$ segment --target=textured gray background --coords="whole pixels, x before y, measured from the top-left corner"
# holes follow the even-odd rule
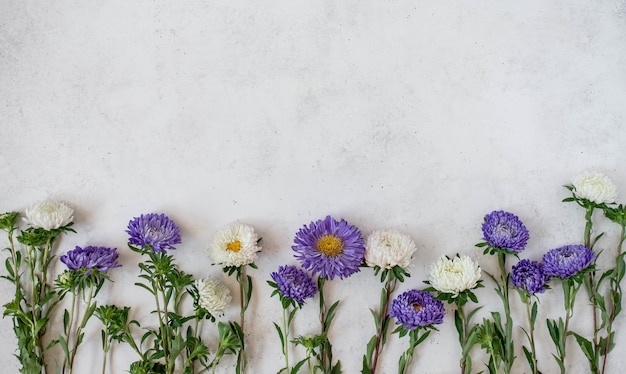
[[[472,246],[480,240],[482,216],[497,208],[517,213],[532,233],[524,258],[538,259],[548,249],[582,240],[583,212],[574,205],[559,203],[568,193],[562,186],[581,170],[594,169],[608,174],[626,197],[626,131],[626,7],[623,1],[466,1],[458,2],[386,1],[170,2],[158,1],[56,2],[3,0],[0,4],[0,211],[21,210],[44,198],[60,198],[75,207],[76,234],[62,239],[59,254],[78,245],[118,246],[124,267],[110,273],[115,282],[100,294],[98,302],[134,305],[134,318],[147,319],[151,300],[136,286],[138,257],[126,249],[126,222],[141,213],[165,212],[182,227],[183,243],[174,255],[182,268],[196,276],[221,275],[220,269],[211,265],[204,249],[215,231],[235,219],[253,225],[264,239],[255,277],[255,293],[248,319],[250,373],[273,373],[282,363],[278,340],[271,322],[280,320],[280,306],[265,282],[280,264],[295,263],[290,249],[294,234],[302,225],[330,214],[359,226],[365,234],[376,228],[397,228],[413,236],[419,248],[410,279],[399,289],[421,288],[429,267],[440,254],[469,253],[487,270],[495,270],[495,259],[485,257]],[[368,268],[346,280],[329,283],[328,297],[343,300],[330,337],[347,373],[358,373],[366,342],[375,330],[368,308],[377,306],[380,283]],[[414,363],[415,373],[455,373],[459,352],[451,313],[438,332],[419,348]],[[93,320],[78,360],[84,373],[101,360],[98,320]],[[0,322],[0,364],[6,372],[18,372],[9,319]],[[543,295],[539,320],[562,315],[559,287]],[[305,306],[296,319],[294,334],[316,333],[316,305]],[[380,372],[391,373],[407,341],[390,338]],[[543,371],[556,371],[544,322],[538,324]],[[115,348],[110,373],[122,373],[135,358],[125,347]],[[569,341],[569,373],[586,373],[586,362],[573,340]],[[589,311],[582,292],[573,328],[588,332]],[[488,284],[478,295],[486,310],[500,310]],[[616,233],[609,225],[603,245],[612,254]],[[626,364],[619,352],[610,359],[611,373]],[[626,345],[623,315],[618,336],[620,353]],[[520,349],[515,372],[528,370]],[[12,292],[5,282],[0,302],[8,302]],[[522,308],[515,298],[516,320],[522,322]],[[232,359],[225,359],[222,372],[232,372]],[[474,353],[477,368],[484,357],[477,348]],[[215,336],[212,326],[204,327],[207,340]],[[237,318],[237,309],[233,306],[226,317]],[[516,328],[518,348],[524,335]],[[304,353],[293,350],[292,361]],[[234,292],[234,281],[224,278]]]

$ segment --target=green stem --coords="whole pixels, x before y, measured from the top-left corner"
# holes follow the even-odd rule
[[[585,286],[589,295],[593,313],[593,344],[594,352],[596,352],[598,347],[598,318],[597,311],[598,307],[595,292],[596,287],[595,280],[595,271],[590,271],[585,280]],[[585,220],[584,243],[587,248],[592,249],[592,237],[593,229],[592,216],[595,207],[591,202],[586,207]]]
[[[514,356],[513,329],[513,325],[510,310],[510,308],[508,277],[506,269],[506,253],[499,251],[498,254],[498,261],[501,274],[501,284],[502,298],[506,321],[505,322],[505,337],[503,357],[504,363],[504,370],[505,374],[509,374],[511,370],[515,356]]]
[[[467,327],[468,322],[465,315],[464,308],[457,300],[457,310],[460,318],[462,322],[462,326],[461,347],[463,353],[468,339],[468,325]],[[466,369],[467,357],[466,355],[462,355],[461,363],[460,366],[461,370],[461,374],[465,374]]]
[[[76,304],[76,289],[73,289],[71,293],[72,297],[71,301],[71,305],[68,323],[65,330],[65,334],[66,344],[70,345],[69,344],[70,338],[73,328],[73,323],[75,314]],[[67,354],[63,363],[63,373],[65,370],[70,361],[70,358]],[[69,355],[69,346],[67,352]]]
[[[291,373],[290,372],[289,359],[289,343],[288,345],[289,339],[288,340],[289,334],[289,325],[288,323],[286,313],[287,315],[287,308],[283,308],[282,318],[283,330],[283,350],[285,361],[285,366],[287,374]]]
[[[399,367],[399,374],[406,374],[410,371],[408,370],[413,359],[415,349],[417,346],[420,339],[419,334],[420,328],[418,328],[409,332],[410,341],[409,348],[405,351],[403,355],[404,359],[404,366]],[[427,335],[430,332],[426,332]]]
[[[166,368],[169,373],[174,373],[175,363],[174,359],[169,357],[170,351],[170,335],[169,322],[168,301],[166,295],[165,287],[162,283],[159,286],[163,300],[163,316],[164,322],[163,322],[166,333],[167,331],[167,335],[165,339],[167,346],[167,348],[164,347],[165,363]]]
[[[531,352],[533,364],[533,374],[538,374],[538,361],[536,355],[534,332],[535,323],[532,318],[531,308],[529,304],[530,299],[528,297],[524,297],[524,303],[526,307],[526,311],[529,325],[529,336],[531,348]]]
[[[41,261],[40,265],[40,269],[42,276],[42,283],[40,291],[40,300],[44,299],[46,290],[47,283],[48,269],[49,262],[48,257],[51,250],[52,245],[54,241],[54,236],[50,235],[44,247],[43,254],[40,259]]]
[[[380,353],[383,347],[383,340],[387,333],[388,323],[389,315],[388,317],[390,303],[391,299],[391,295],[394,291],[396,287],[397,281],[395,277],[392,272],[390,272],[383,291],[382,291],[385,297],[384,303],[384,307],[379,316],[380,318],[380,324],[379,328],[377,332],[377,337],[373,361],[372,362],[371,373],[375,374],[376,369]]]
[[[107,355],[110,349],[109,340],[109,338],[107,334],[105,337],[103,351],[102,370],[101,374],[105,374],[106,371]]]
[[[608,321],[607,330],[607,336],[604,349],[605,353],[602,360],[602,369],[601,373],[604,374],[606,369],[606,365],[610,347],[611,340],[611,335],[613,332],[612,328],[616,315],[617,303],[621,301],[618,301],[620,294],[620,283],[621,279],[617,278],[620,275],[616,275],[616,279],[613,286],[612,293],[614,302],[611,308],[611,313]],[[622,253],[622,248],[623,244],[626,239],[626,226],[622,222],[621,227],[620,240],[617,247],[616,264],[616,273],[617,271],[617,262]]]
[[[240,369],[238,373],[245,373],[246,368],[247,364],[247,359],[245,349],[245,335],[244,331],[245,321],[245,312],[249,304],[249,301],[247,297],[248,293],[245,285],[244,287],[244,282],[247,282],[247,278],[245,265],[241,265],[237,270],[237,279],[239,284],[240,300],[240,317],[241,339],[241,347],[238,353],[238,366]]]
[[[30,331],[31,337],[35,343],[34,346],[35,354],[41,365],[45,367],[45,361],[43,355],[43,349],[41,329],[36,331],[40,315],[37,311],[36,307],[39,303],[40,300],[36,291],[37,284],[40,279],[36,274],[37,264],[37,254],[34,246],[28,246],[28,257],[30,281],[31,286],[30,289],[30,306],[32,319],[32,323],[30,323]],[[44,371],[48,371],[44,369]]]
[[[85,312],[81,321],[76,331],[74,341],[74,345],[71,356],[69,368],[69,373],[71,374],[73,370],[75,357],[79,346],[81,342],[80,337],[82,330],[86,325],[90,316],[89,310],[90,311],[94,293],[94,284],[91,282],[88,295],[86,302],[86,307]]]
[[[319,301],[320,318],[321,328],[321,335],[324,339],[320,347],[321,363],[323,373],[329,373],[331,364],[328,359],[329,349],[328,345],[329,343],[327,333],[328,333],[326,324],[327,311],[327,307],[325,302],[324,293],[324,287],[326,278],[320,277],[318,279]]]
[[[169,368],[168,361],[168,348],[167,335],[166,330],[167,326],[164,322],[163,312],[161,309],[161,304],[159,296],[159,293],[161,290],[160,280],[153,280],[152,284],[154,292],[153,292],[155,299],[157,315],[159,322],[159,326],[161,334],[161,342],[165,364],[165,368]]]

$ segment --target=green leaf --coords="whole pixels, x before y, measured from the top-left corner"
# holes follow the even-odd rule
[[[592,343],[588,340],[578,334],[574,333],[572,333],[585,356],[589,362],[590,364],[595,361],[595,356]]]

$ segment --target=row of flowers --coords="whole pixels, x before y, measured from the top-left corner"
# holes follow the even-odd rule
[[[563,201],[578,203],[585,211],[584,242],[570,244],[547,251],[540,261],[519,258],[529,239],[529,232],[518,216],[510,212],[496,211],[487,214],[482,225],[483,242],[476,245],[498,260],[499,274],[486,273],[502,303],[502,309],[490,311],[480,324],[471,321],[481,307],[474,290],[484,286],[480,265],[466,255],[441,256],[432,267],[424,289],[412,289],[394,296],[397,285],[410,276],[408,270],[416,251],[416,245],[409,236],[394,230],[377,230],[365,237],[356,226],[330,216],[303,226],[295,235],[292,249],[301,266],[283,265],[269,275],[268,283],[282,305],[282,319],[274,324],[284,358],[282,373],[342,373],[341,361],[335,359],[329,333],[340,301],[329,301],[324,293],[326,282],[349,277],[365,266],[372,267],[381,280],[380,303],[372,312],[375,333],[364,348],[361,373],[376,373],[394,319],[397,326],[391,333],[408,340],[408,346],[398,359],[398,373],[408,373],[416,349],[444,320],[447,303],[453,305],[454,319],[460,346],[459,371],[464,374],[473,371],[471,351],[478,345],[489,358],[484,364],[489,373],[510,373],[517,355],[513,327],[521,326],[527,339],[522,351],[532,373],[539,373],[535,333],[540,296],[547,288],[561,286],[563,290],[564,318],[546,321],[547,331],[554,345],[553,358],[563,374],[566,369],[566,347],[568,340],[575,339],[586,358],[592,373],[605,373],[607,356],[615,346],[614,322],[621,311],[621,284],[626,268],[621,245],[626,238],[626,208],[616,204],[616,187],[606,176],[592,171],[578,174],[567,188],[572,194]],[[230,224],[215,234],[209,248],[210,261],[222,267],[224,273],[235,278],[239,289],[239,319],[225,322],[221,318],[233,299],[229,289],[216,278],[195,278],[179,269],[171,253],[181,241],[180,229],[167,215],[152,213],[133,218],[127,226],[128,247],[141,256],[139,279],[135,284],[150,294],[154,301],[155,326],[133,319],[130,306],[98,305],[96,296],[109,279],[109,271],[121,266],[116,248],[89,246],[74,248],[58,258],[68,268],[51,280],[57,238],[63,233],[73,232],[73,209],[63,202],[49,201],[37,204],[26,210],[23,219],[27,227],[20,230],[20,213],[10,212],[0,215],[0,227],[8,233],[9,243],[5,277],[14,287],[16,297],[4,306],[4,317],[11,317],[18,347],[15,355],[20,362],[22,373],[73,372],[79,347],[84,341],[84,329],[93,316],[102,322],[102,373],[106,372],[108,357],[114,344],[127,344],[138,356],[128,369],[132,373],[190,373],[215,372],[225,354],[236,355],[235,373],[243,373],[247,369],[245,318],[253,293],[253,279],[247,272],[248,267],[256,268],[255,261],[261,249],[259,236],[252,227],[238,222]],[[621,227],[613,268],[601,270],[594,265],[599,254],[594,248],[601,235],[593,232],[594,211],[599,211]],[[290,337],[297,311],[317,295],[321,328],[317,335]],[[584,286],[591,304],[594,328],[591,337],[570,330],[577,293]],[[526,309],[526,322],[513,323],[510,290],[515,290]],[[217,329],[217,342],[203,339],[202,324],[207,321]],[[64,357],[52,369],[47,353],[58,344]],[[63,327],[58,336],[50,337],[49,327],[61,313]],[[302,349],[305,357],[296,362],[290,361],[290,351]],[[184,308],[186,300],[192,301],[193,308]],[[508,264],[511,258],[518,260],[516,264]]]

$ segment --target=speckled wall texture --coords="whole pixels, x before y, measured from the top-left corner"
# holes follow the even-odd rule
[[[76,234],[62,237],[57,255],[80,245],[117,246],[124,267],[111,271],[112,282],[98,297],[98,302],[135,305],[135,319],[149,318],[151,298],[133,283],[138,280],[137,255],[127,249],[126,224],[141,213],[164,212],[180,225],[183,241],[174,255],[181,268],[197,277],[215,275],[235,290],[236,283],[211,264],[206,249],[215,231],[236,219],[253,226],[263,239],[256,270],[250,270],[255,286],[248,322],[250,373],[275,373],[283,361],[273,321],[280,322],[281,308],[266,282],[280,264],[296,264],[291,247],[297,229],[329,214],[358,226],[366,234],[378,228],[396,228],[412,236],[419,248],[410,270],[412,275],[396,292],[423,287],[431,265],[440,255],[467,254],[493,273],[498,263],[473,246],[483,238],[480,228],[485,213],[500,209],[516,213],[531,231],[529,246],[520,257],[538,260],[547,249],[581,241],[585,218],[580,207],[560,202],[569,194],[563,187],[578,172],[591,168],[607,174],[626,198],[626,6],[623,0],[489,1],[82,1],[31,1],[3,0],[0,11],[0,211],[21,210],[48,197],[62,200],[74,206]],[[331,334],[336,357],[342,361],[345,373],[359,373],[366,343],[375,330],[369,308],[377,308],[381,283],[366,267],[359,274],[326,284],[328,297],[342,301]],[[459,351],[451,307],[445,321],[417,351],[413,373],[456,373]],[[538,328],[541,366],[546,373],[557,372],[544,320],[562,315],[561,291],[556,287],[542,295]],[[77,360],[81,373],[96,372],[101,359],[99,321],[92,320]],[[10,319],[0,320],[0,365],[7,374],[19,371]],[[315,301],[300,311],[292,335],[317,333],[317,306]],[[393,373],[407,341],[392,337],[383,353],[380,373]],[[108,372],[121,374],[136,357],[126,346],[115,346]],[[587,373],[587,362],[573,339],[568,342],[568,373]],[[485,311],[501,308],[490,281],[477,293]],[[572,321],[573,327],[587,332],[589,311],[583,300]],[[514,372],[528,371],[521,349],[523,331],[515,327],[519,350]],[[609,360],[609,374],[626,366],[625,356],[616,352]],[[626,315],[618,323],[618,351],[626,348]],[[602,246],[613,252],[617,233],[609,225]],[[10,301],[13,294],[7,281],[1,286],[0,304]],[[214,350],[215,328],[206,324],[204,335]],[[476,369],[486,357],[477,347],[473,352]],[[221,373],[233,372],[233,358],[225,358]],[[515,318],[523,322],[523,307],[514,299]],[[234,304],[224,318],[238,318],[238,308]],[[292,349],[292,360],[304,357],[302,350]]]

